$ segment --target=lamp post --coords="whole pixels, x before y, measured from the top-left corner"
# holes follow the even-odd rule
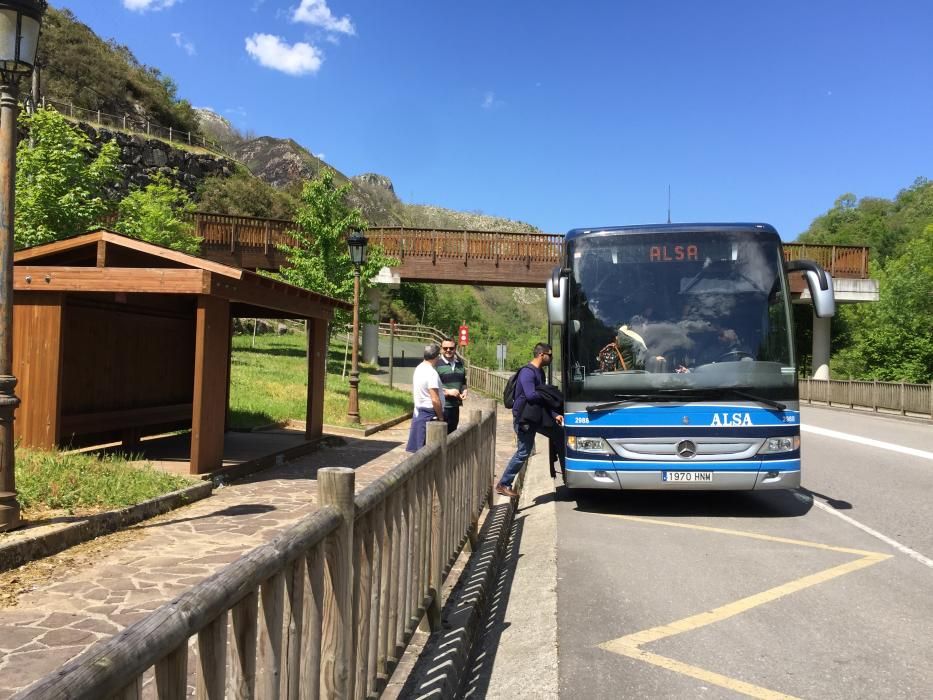
[[[33,70],[37,51],[42,16],[47,3],[43,0],[0,0],[0,532],[17,527],[20,523],[20,511],[16,496],[15,479],[15,460],[13,426],[14,411],[20,403],[14,392],[17,381],[13,374],[12,358],[13,342],[13,282],[14,218],[18,80]]]
[[[367,239],[360,230],[355,230],[348,239],[349,254],[354,267],[353,325],[352,334],[352,357],[349,381],[348,417],[352,422],[359,423],[360,419],[358,394],[359,376],[358,365],[359,343],[359,313],[360,279],[361,266],[367,261]]]

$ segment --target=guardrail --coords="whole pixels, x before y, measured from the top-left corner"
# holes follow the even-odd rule
[[[52,107],[62,115],[82,122],[95,123],[99,126],[114,128],[168,141],[171,144],[184,144],[198,146],[220,155],[230,157],[224,148],[218,143],[199,134],[180,130],[160,125],[147,119],[143,119],[126,114],[121,116],[106,113],[99,110],[91,110],[76,106],[71,103],[62,102],[42,97],[41,102],[42,107]]]
[[[898,411],[902,416],[909,413],[927,415],[933,420],[933,384],[917,384],[898,382],[886,382],[866,380],[822,380],[808,378],[799,380],[800,399],[811,404],[815,401],[832,405],[844,405],[850,408],[860,407],[869,408],[876,412],[883,410]]]
[[[442,583],[466,541],[475,542],[479,515],[492,498],[496,429],[495,405],[486,401],[483,410],[471,410],[466,424],[448,437],[444,423],[428,424],[428,445],[354,496],[354,470],[328,467],[318,471],[321,508],[270,542],[256,549],[110,639],[100,643],[14,697],[19,699],[142,698],[144,685],[154,681],[158,697],[186,698],[190,662],[194,665],[197,698],[364,698],[379,695],[423,614],[434,631],[440,628],[440,594]],[[189,652],[189,639],[196,635],[196,641]]]

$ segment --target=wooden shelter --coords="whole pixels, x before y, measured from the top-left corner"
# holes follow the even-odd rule
[[[142,436],[191,428],[191,473],[208,473],[221,467],[229,398],[232,325],[234,317],[308,319],[309,325],[307,439],[321,435],[327,350],[327,324],[336,308],[349,309],[349,304],[258,275],[102,230],[19,251],[14,256],[14,373],[18,380],[17,394],[22,400],[15,422],[15,432],[22,445],[46,448],[122,441],[132,448]]]

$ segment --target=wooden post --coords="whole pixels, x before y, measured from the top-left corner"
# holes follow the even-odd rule
[[[186,642],[155,665],[155,674],[157,695],[160,700],[185,700],[187,695],[187,666],[188,648]]]
[[[197,697],[209,700],[223,700],[225,696],[225,680],[227,636],[227,615],[225,611],[198,634],[198,656]]]
[[[229,350],[229,334],[230,328],[229,301],[201,294],[198,298],[196,317],[196,337],[190,473],[199,474],[215,470],[222,466],[226,412],[225,404],[227,393],[224,385],[227,374],[227,354]]]
[[[257,696],[264,698],[278,698],[283,666],[282,658],[284,591],[284,575],[281,571],[263,582],[260,589],[261,603],[261,614],[259,620],[259,637],[257,666],[260,671],[257,681]]]
[[[327,322],[323,319],[309,319],[308,326],[310,331],[308,341],[308,377],[305,439],[309,440],[319,436],[323,433],[324,393],[326,376],[327,338]]]
[[[443,580],[443,571],[448,553],[441,550],[446,541],[445,520],[446,501],[447,439],[447,426],[441,420],[427,423],[426,445],[439,444],[441,446],[439,457],[433,465],[433,494],[431,532],[431,600],[427,612],[429,625],[432,632],[440,629],[441,617],[441,591]]]
[[[343,520],[342,526],[328,537],[327,545],[324,614],[323,620],[321,662],[321,696],[337,700],[350,700],[353,696],[355,657],[353,646],[352,611],[354,568],[352,551],[355,510],[354,500],[355,472],[349,468],[321,468],[317,475],[322,507],[333,507],[339,511]]]
[[[906,415],[905,390],[905,384],[902,380],[900,383],[900,409],[901,415]]]
[[[304,559],[305,578],[304,595],[304,622],[301,643],[301,666],[300,691],[302,696],[308,700],[317,700],[320,696],[321,649],[324,594],[324,581],[323,576],[324,560],[323,545],[317,545]]]
[[[232,609],[232,635],[230,642],[229,654],[231,671],[228,678],[228,696],[236,700],[245,700],[253,698],[255,692],[258,607],[259,596],[257,591],[252,591]]]
[[[370,514],[363,518],[354,532],[356,542],[354,546],[355,566],[354,601],[355,621],[353,626],[355,634],[354,645],[356,650],[355,679],[355,699],[366,700],[369,677],[369,656],[370,650],[372,591],[373,573],[373,519]]]
[[[486,463],[485,478],[487,483],[486,488],[486,501],[487,507],[491,507],[494,499],[495,473],[496,456],[497,404],[494,399],[483,399],[479,405],[484,417],[491,414],[491,433],[485,456]]]
[[[479,510],[476,506],[476,499],[479,494],[478,482],[482,479],[482,472],[485,465],[485,459],[483,458],[482,425],[483,414],[481,409],[471,409],[468,418],[474,432],[471,448],[473,454],[470,463],[471,473],[469,478],[470,490],[470,526],[468,532],[468,539],[471,551],[475,551],[478,540],[478,530]]]
[[[306,569],[304,557],[299,557],[286,568],[285,582],[284,645],[284,670],[280,691],[283,698],[294,700],[301,698],[300,684],[301,676],[301,643],[304,625],[304,588],[306,580]]]
[[[877,412],[878,410],[877,384],[877,380],[872,380],[872,406],[873,412]]]

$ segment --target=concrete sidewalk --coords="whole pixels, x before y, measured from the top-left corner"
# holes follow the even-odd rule
[[[485,632],[474,650],[470,675],[465,681],[463,698],[533,698],[547,700],[557,698],[559,692],[557,622],[557,572],[555,488],[560,479],[552,480],[549,475],[547,460],[547,440],[539,436],[536,443],[536,454],[532,456],[526,469],[524,484],[512,527],[511,538],[500,566],[499,576],[489,611],[483,625]]]
[[[406,422],[365,439],[348,439],[345,446],[328,448],[216,490],[210,498],[0,575],[0,585],[7,607],[0,608],[0,698],[7,698],[101,640],[113,635],[259,545],[264,544],[317,507],[316,471],[323,467],[348,467],[356,469],[356,489],[361,489],[406,459],[404,448],[410,423]]]

